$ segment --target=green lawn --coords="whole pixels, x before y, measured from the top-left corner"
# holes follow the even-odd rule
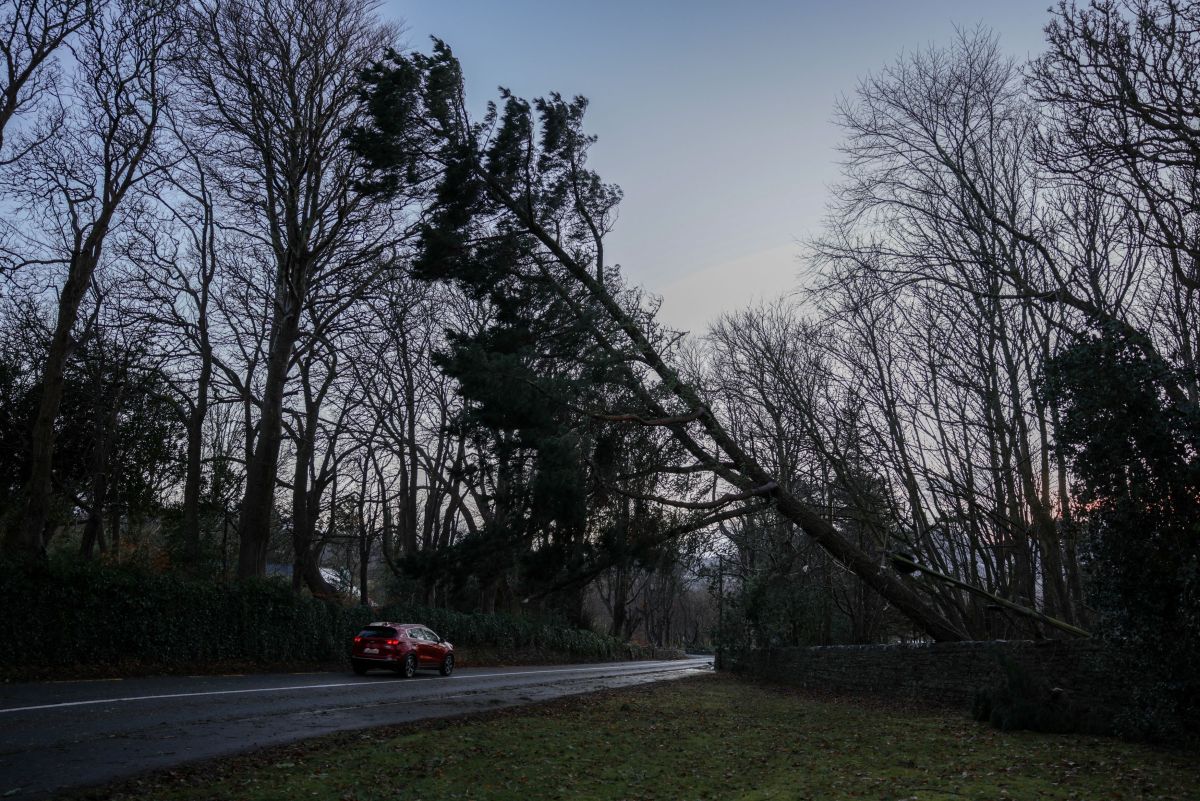
[[[714,675],[468,719],[337,736],[202,766],[102,794],[109,799],[342,799],[695,799],[1200,799],[1200,767],[1193,755],[1165,751],[1106,738],[998,732],[958,714],[844,700],[822,700]]]

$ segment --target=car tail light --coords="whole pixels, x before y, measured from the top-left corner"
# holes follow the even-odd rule
[[[362,637],[360,636],[355,636],[353,640],[354,643],[358,643],[362,641]]]
[[[390,639],[386,641],[387,646],[388,645],[392,645],[390,646],[398,645],[400,641],[397,639]]]

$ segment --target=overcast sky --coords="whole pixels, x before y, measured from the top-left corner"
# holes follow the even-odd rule
[[[388,0],[383,14],[405,24],[407,45],[427,52],[431,34],[446,40],[463,64],[470,104],[480,108],[502,85],[527,98],[553,91],[590,98],[587,129],[600,137],[592,152],[592,166],[625,191],[619,221],[605,249],[630,280],[664,297],[662,319],[676,327],[699,331],[717,315],[796,286],[802,241],[819,232],[830,186],[837,181],[839,132],[830,120],[837,98],[852,93],[860,77],[895,60],[903,51],[951,41],[955,27],[987,26],[998,35],[1003,49],[1020,58],[1040,53],[1049,0],[848,0],[844,2],[663,0]]]

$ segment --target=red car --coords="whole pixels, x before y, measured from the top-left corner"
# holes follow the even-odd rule
[[[451,675],[454,667],[454,646],[421,624],[392,623],[384,621],[370,623],[354,637],[351,655],[351,661],[354,672],[360,676],[373,668],[386,668],[399,672],[406,678],[412,677],[418,668],[437,668],[443,677]]]

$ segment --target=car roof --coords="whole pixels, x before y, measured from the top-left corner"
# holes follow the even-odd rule
[[[425,624],[415,623],[401,623],[385,621],[374,621],[366,625],[371,626],[406,627],[417,627],[428,628]]]

